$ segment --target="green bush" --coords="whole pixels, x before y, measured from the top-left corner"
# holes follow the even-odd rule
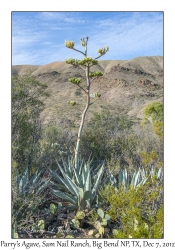
[[[47,187],[48,183],[48,179],[47,179],[42,176],[43,172],[41,169],[39,172],[39,170],[35,172],[31,178],[29,178],[29,172],[27,167],[24,172],[21,176],[17,173],[19,171],[15,171],[13,174],[14,180],[13,178],[12,187],[12,227],[15,228],[14,236],[15,238],[15,233],[17,233],[17,228],[19,227],[26,228],[30,227],[31,222],[33,221],[32,217],[38,210],[40,205],[44,202],[45,198],[45,194],[41,192]]]
[[[95,113],[91,120],[89,125],[85,128],[82,136],[81,147],[81,154],[83,158],[88,159],[89,155],[92,155],[95,161],[108,161],[113,160],[119,156],[122,152],[122,148],[121,148],[117,138],[119,137],[122,132],[127,133],[126,131],[130,130],[132,125],[132,122],[125,117],[121,116],[122,117],[113,115],[110,111],[103,111],[100,113]],[[122,136],[123,138],[123,133]]]
[[[36,165],[41,164],[39,154],[40,156],[39,140],[41,137],[41,120],[40,115],[44,108],[44,99],[48,97],[49,93],[47,90],[47,85],[41,83],[35,79],[32,75],[21,76],[18,75],[12,78],[12,158],[13,168],[17,168],[20,173],[22,173],[27,165],[29,167],[30,175],[36,171]]]
[[[56,158],[59,162],[60,161],[62,157],[67,155],[70,151],[71,143],[69,142],[70,140],[69,135],[64,132],[61,128],[57,126],[52,124],[53,125],[48,125],[43,128],[42,131],[41,138],[39,141],[40,150],[42,162],[46,164],[47,166],[52,164],[52,166],[55,165],[56,167],[56,164],[54,164]]]
[[[115,191],[114,187],[107,186],[104,190],[100,193],[102,198],[106,202],[105,206],[109,205],[108,206],[107,212],[110,216],[112,220],[116,223],[116,228],[113,232],[113,235],[110,237],[119,238],[162,238],[163,232],[163,189],[161,181],[154,178],[149,178],[145,184],[140,186],[136,188],[129,187],[125,188],[120,187],[118,191]]]
[[[152,126],[154,132],[158,135],[160,139],[163,139],[163,104],[158,102],[154,102],[152,103],[147,105],[144,110],[144,118],[143,123],[145,123],[147,122],[149,118],[151,118]]]
[[[92,124],[96,130],[97,129],[101,128],[100,129],[104,128],[105,130],[112,131],[116,131],[114,130],[120,131],[131,128],[131,127],[133,123],[127,118],[123,116],[120,116],[113,114],[108,110],[104,110],[100,113],[94,113],[94,114],[91,120],[90,124]]]

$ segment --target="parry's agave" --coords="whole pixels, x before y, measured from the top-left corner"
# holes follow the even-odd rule
[[[61,173],[61,176],[57,174],[54,170],[50,169],[50,173],[51,172],[55,181],[56,182],[50,182],[51,186],[50,187],[52,192],[58,197],[64,200],[69,202],[77,208],[83,208],[90,207],[94,202],[99,186],[100,186],[104,171],[104,165],[99,165],[95,170],[91,166],[91,162],[84,163],[84,160],[79,160],[77,167],[74,167],[73,161],[68,160],[68,163],[63,160],[63,164],[62,166],[57,162],[59,169]]]
[[[28,167],[27,167],[24,172],[21,178],[17,171],[16,174],[15,188],[17,192],[23,195],[26,195],[30,193],[35,193],[37,194],[47,186],[49,182],[49,180],[45,180],[41,182],[40,183],[40,178],[43,171],[39,171],[37,170],[33,175],[29,181]]]
[[[118,177],[118,180],[114,177],[112,173],[109,173],[108,178],[106,181],[106,182],[110,182],[113,186],[114,185],[116,190],[118,190],[118,187],[121,186],[125,187],[130,186],[134,187],[135,188],[139,186],[140,185],[144,185],[150,175],[151,178],[155,177],[159,180],[161,180],[163,176],[163,172],[161,167],[158,171],[157,173],[155,169],[155,168],[152,167],[151,171],[149,172],[143,169],[139,169],[136,171],[135,171],[133,175],[129,174],[126,169],[120,169]]]
[[[20,176],[16,171],[16,179],[13,185],[12,190],[12,225],[16,227],[22,223],[24,223],[24,225],[29,218],[37,211],[38,207],[43,201],[43,196],[39,195],[39,194],[43,189],[47,187],[49,181],[48,179],[43,180],[41,174],[42,176],[43,171],[36,171],[31,178],[32,179],[29,179],[28,168],[26,168],[22,176]]]

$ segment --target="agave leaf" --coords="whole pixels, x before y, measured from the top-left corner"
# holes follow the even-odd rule
[[[85,182],[84,191],[84,192],[87,191],[91,191],[91,176],[90,169],[88,173],[87,172],[87,177]]]
[[[40,171],[36,171],[35,174],[34,173],[29,182],[29,184],[32,188],[32,185],[34,187],[37,183],[42,172],[43,171],[38,172]]]
[[[100,163],[93,171],[93,176],[95,176],[101,167]]]
[[[134,186],[135,177],[137,173],[136,171],[135,171],[132,177],[130,185],[133,186]]]
[[[65,186],[64,183],[64,179],[58,175],[55,171],[49,168],[49,170],[51,173],[54,179],[60,184],[61,184]]]
[[[40,191],[41,191],[48,185],[50,180],[46,180],[42,182],[38,188],[36,192],[37,195]]]
[[[78,169],[73,168],[74,174],[75,175],[78,186],[82,188],[83,187],[83,183],[82,178],[78,171]]]
[[[69,176],[72,176],[73,178],[74,174],[73,176],[73,171],[71,171],[75,168],[74,167],[71,160],[69,158],[68,163],[68,169],[69,177],[72,178]]]
[[[90,162],[87,162],[86,164],[87,166],[87,168],[90,172],[92,167]]]
[[[83,169],[84,183],[85,183],[87,176],[88,173],[87,166],[85,163]]]
[[[76,205],[72,205],[70,206],[66,206],[67,209],[71,211],[74,211],[78,209],[79,207]]]
[[[83,185],[84,187],[85,179],[85,169],[83,167],[82,172],[82,179]]]
[[[84,186],[87,178],[87,176],[90,171],[89,167],[85,164],[83,169],[82,170],[82,178],[83,184]]]
[[[57,160],[56,161],[59,168],[63,176],[67,175],[65,176],[67,176],[74,181],[73,170],[72,172],[73,167],[72,165],[72,170],[70,166],[69,168],[69,164],[71,164],[71,163],[69,159],[68,161],[70,162],[68,165],[67,162],[63,159],[62,158],[63,167],[59,164]]]
[[[145,178],[141,180],[137,185],[138,188],[140,185],[144,185],[146,183],[147,179],[148,178]]]
[[[68,160],[68,165],[67,163],[63,158],[62,160],[64,168],[64,173],[69,176],[69,178],[73,179],[71,178],[73,178],[73,174],[71,170],[71,163],[69,159]]]
[[[81,175],[83,167],[84,161],[82,159],[81,164],[78,164],[78,169],[77,170],[79,171],[79,175]]]
[[[53,190],[58,190],[67,191],[67,187],[66,189],[65,185],[59,184],[55,184],[54,182],[50,181],[49,184],[50,188],[55,189]]]
[[[145,179],[146,179],[147,174],[145,170],[146,169],[142,169],[142,178]]]
[[[109,179],[111,184],[114,185],[116,192],[118,190],[118,186],[116,178],[111,174],[113,173],[110,173],[110,175]]]
[[[18,172],[18,169],[16,172],[16,186],[18,190],[19,188],[20,180],[20,176]]]
[[[102,165],[100,163],[92,172],[92,180],[95,180],[97,176],[97,174],[100,169]],[[91,169],[92,169],[92,168],[91,167]]]
[[[83,189],[81,188],[79,188],[79,195],[82,199],[84,195]]]
[[[48,168],[49,171],[52,175],[55,180],[59,183],[60,183],[60,177],[55,170],[53,170],[50,168]]]
[[[86,207],[89,208],[91,207],[91,202],[88,200],[86,200]]]
[[[77,205],[78,204],[78,200],[77,197],[75,197],[66,193],[66,194],[61,191],[59,191],[52,189],[51,191],[58,197],[64,199],[66,201],[68,201],[74,205]]]
[[[90,166],[92,166],[93,158],[91,158],[91,154],[88,159],[88,162]]]
[[[163,172],[161,167],[158,171],[157,176],[158,179],[161,179],[163,175]]]
[[[98,188],[103,174],[104,167],[102,164],[102,166],[99,171],[98,171],[96,180],[94,180],[94,186],[92,190],[92,202],[94,199]]]
[[[142,186],[143,185],[146,183],[147,179],[146,177],[145,177],[142,182]]]
[[[78,197],[79,195],[79,190],[77,186],[69,177],[64,174],[64,183],[66,187],[67,185],[67,187],[70,192],[74,194]]]
[[[145,172],[142,170],[140,170],[139,182],[137,182],[142,184],[143,184],[143,183],[146,178]]]
[[[119,174],[118,181],[119,179],[119,184],[122,185],[123,183],[123,171],[124,170],[120,169]]]
[[[151,177],[155,176],[155,169],[153,165],[150,172]]]
[[[68,190],[72,193],[76,194],[78,197],[78,188],[74,182],[74,180],[72,181],[70,177],[65,173],[63,169],[61,171],[64,178],[64,179],[59,176],[55,173],[56,172],[52,170],[50,171],[54,174],[54,178],[58,180],[57,181],[67,187]]]
[[[140,168],[138,171],[134,173],[131,183],[132,186],[136,187],[137,186],[140,174]]]
[[[126,177],[127,173],[124,171],[127,169],[124,168],[122,172],[123,174],[123,184],[126,185]]]
[[[58,166],[60,171],[61,171],[62,175],[64,174],[62,173],[65,173],[64,169],[62,167],[58,162],[56,159],[56,161]],[[65,164],[64,166],[64,160],[63,163],[64,168],[66,168]],[[53,170],[52,169],[52,171],[53,171]],[[57,174],[57,176],[58,176],[58,175]]]
[[[24,192],[28,181],[28,168],[27,166],[22,177],[19,184],[19,190],[22,194]]]
[[[123,171],[124,180],[124,184],[127,185],[128,185],[129,181],[128,180],[129,178],[127,177],[129,177],[127,172],[126,167]]]

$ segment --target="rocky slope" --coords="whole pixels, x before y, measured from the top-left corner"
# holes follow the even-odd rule
[[[103,76],[93,81],[91,91],[101,93],[101,98],[91,106],[87,116],[88,121],[94,112],[100,112],[101,110],[108,109],[115,114],[126,114],[135,120],[142,118],[145,105],[156,100],[163,101],[163,57],[159,56],[155,56],[153,57],[140,57],[129,60],[107,60],[99,61],[99,65],[92,67],[90,71],[95,71],[97,70],[103,72]],[[76,127],[79,123],[81,113],[85,105],[84,95],[81,89],[67,81],[71,77],[80,77],[85,80],[85,76],[84,72],[81,68],[66,64],[65,62],[54,62],[49,64],[41,66],[23,65],[12,66],[12,75],[18,74],[23,75],[30,72],[40,81],[48,84],[49,89],[52,96],[45,101],[46,107],[42,114],[45,122],[55,122],[63,124],[66,123],[70,123]],[[67,103],[71,100],[75,100],[78,104],[73,107]]]

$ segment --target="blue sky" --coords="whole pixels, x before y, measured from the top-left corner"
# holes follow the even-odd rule
[[[81,50],[85,49],[80,44],[80,39],[87,36],[89,37],[88,48],[88,56],[96,57],[98,56],[97,49],[109,45],[109,50],[106,55],[100,58],[102,60],[127,60],[141,56],[163,56],[163,12],[12,12],[12,65],[20,65],[25,64],[38,65],[42,65],[57,61],[63,61],[69,58],[74,58],[81,59],[83,55],[65,47],[64,42],[66,40],[71,40],[75,42],[75,48]]]

